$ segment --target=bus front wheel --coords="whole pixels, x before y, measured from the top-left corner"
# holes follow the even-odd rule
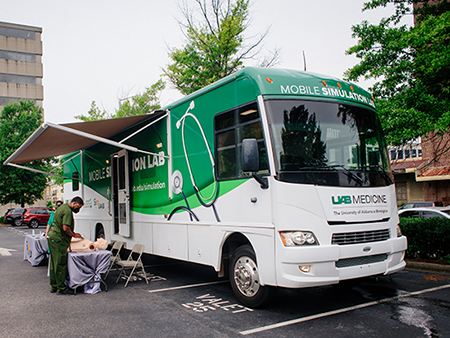
[[[259,307],[266,303],[269,299],[271,291],[270,287],[260,285],[260,281],[257,263],[255,254],[250,245],[244,245],[236,249],[233,254],[230,266],[229,276],[231,285],[234,293],[240,302],[249,307]]]

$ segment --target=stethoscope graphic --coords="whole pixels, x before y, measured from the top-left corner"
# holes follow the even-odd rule
[[[220,221],[215,205],[218,196],[219,184],[215,177],[215,162],[204,131],[198,119],[189,111],[195,108],[195,104],[193,100],[183,116],[176,123],[177,130],[181,128],[183,148],[186,161],[188,168],[191,181],[196,195],[200,203],[205,207],[212,207],[217,222],[221,222]],[[210,196],[206,198],[203,196],[199,188],[197,187],[190,163],[186,148],[184,128],[185,128],[185,121],[187,117],[193,118],[200,130],[207,149],[212,167],[212,173],[214,180],[214,185],[213,190]],[[194,217],[198,222],[199,220],[195,214],[190,208],[187,200],[182,190],[183,188],[183,178],[180,170],[175,170],[172,175],[172,192],[177,195],[182,194],[186,204],[186,207],[180,206],[174,209],[169,216],[168,219],[169,221],[174,213],[180,210],[186,210],[190,215],[191,222]]]

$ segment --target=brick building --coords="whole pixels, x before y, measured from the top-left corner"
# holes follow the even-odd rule
[[[407,156],[404,151],[404,147],[396,148],[390,147],[391,165],[395,178],[397,197],[397,203],[399,206],[407,202],[418,201],[442,201],[445,206],[450,205],[450,133],[440,136],[430,133],[428,138],[422,140],[420,146],[421,152],[417,151],[417,156]],[[415,146],[419,150],[419,143]],[[400,149],[402,156],[398,156]]]

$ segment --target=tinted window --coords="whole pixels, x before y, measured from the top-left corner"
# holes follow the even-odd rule
[[[224,179],[241,178],[246,176],[242,171],[242,161],[241,156],[242,140],[248,138],[253,138],[257,140],[259,151],[260,169],[259,174],[268,172],[267,156],[261,123],[256,102],[248,105],[241,107],[216,115],[214,123],[215,127],[216,163],[217,173],[218,179]]]
[[[417,202],[419,203],[414,203],[414,207],[432,207],[433,205],[433,203],[431,202]]]
[[[413,218],[420,217],[420,212],[415,210],[408,210],[410,211],[406,211],[400,214],[399,217],[406,218],[408,218],[415,217]]]
[[[379,120],[375,111],[355,106],[328,102],[285,99],[267,99],[265,102],[273,144],[273,148],[278,180],[299,183],[334,186],[384,186],[392,184],[392,175],[385,140]]]
[[[74,172],[73,174],[72,172],[72,191],[78,191],[79,189],[79,174],[78,172]]]
[[[423,211],[422,214],[423,218],[429,218],[438,217],[442,218],[445,217],[436,212],[432,211]]]

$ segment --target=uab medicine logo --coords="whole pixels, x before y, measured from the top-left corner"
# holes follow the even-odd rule
[[[362,195],[345,195],[331,196],[331,200],[333,205],[339,205],[344,204],[348,205],[377,204],[387,204],[387,195],[374,195],[364,194]]]

